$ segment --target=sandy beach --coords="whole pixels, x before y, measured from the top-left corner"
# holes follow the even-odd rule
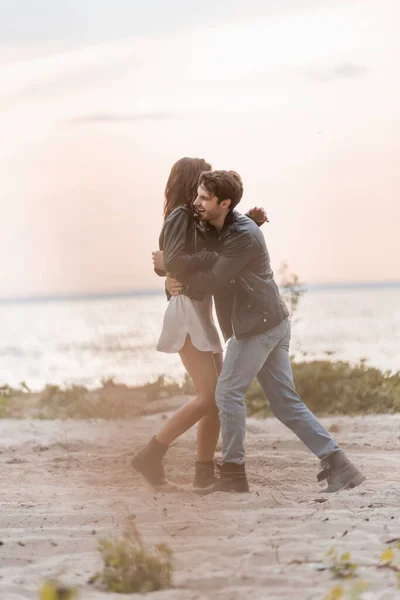
[[[0,541],[0,599],[5,600],[36,599],[43,579],[56,576],[64,582],[78,587],[81,600],[124,597],[99,591],[86,582],[100,568],[101,562],[96,547],[99,538],[122,532],[128,513],[134,513],[138,528],[147,544],[167,542],[175,553],[174,589],[147,595],[162,600],[222,599],[227,600],[291,599],[320,600],[337,582],[328,570],[322,570],[325,553],[333,546],[339,553],[348,552],[358,565],[359,576],[370,585],[360,598],[367,600],[400,598],[400,592],[396,587],[396,572],[379,568],[379,558],[389,541],[400,537],[400,461],[399,448],[400,416],[334,417],[322,420],[369,478],[361,487],[326,498],[315,481],[319,464],[276,419],[248,420],[247,445],[247,464],[251,488],[250,495],[216,494],[203,498],[187,491],[170,494],[154,493],[131,469],[129,463],[134,451],[144,443],[166,417],[166,412],[126,421],[60,421],[4,419],[0,421],[1,498]],[[195,434],[193,429],[168,452],[166,468],[171,480],[189,487],[193,473]],[[162,404],[166,411],[181,402],[177,399]],[[345,582],[345,590],[351,590],[352,582]]]

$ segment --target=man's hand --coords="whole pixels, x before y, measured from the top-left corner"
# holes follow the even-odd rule
[[[164,266],[163,251],[154,251],[156,252],[152,252],[152,257],[154,268],[161,271],[165,270]]]
[[[260,207],[254,207],[247,212],[247,216],[257,223],[257,224],[261,224],[265,223],[270,221],[269,220],[266,211],[263,207],[259,208]]]
[[[178,296],[180,293],[182,288],[182,284],[180,282],[173,278],[171,274],[167,274],[166,281],[166,288],[171,295],[172,296]]]

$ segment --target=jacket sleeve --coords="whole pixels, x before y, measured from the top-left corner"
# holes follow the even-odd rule
[[[214,297],[215,307],[217,319],[225,340],[226,342],[231,337],[233,332],[232,325],[232,320],[234,296],[233,291],[230,286],[226,286],[223,288],[218,290]]]
[[[170,216],[165,223],[164,238],[164,266],[166,271],[175,275],[179,273],[185,274],[194,269],[203,269],[212,264],[215,260],[217,256],[217,252],[210,252],[202,249],[199,253],[191,254],[185,251],[186,239],[186,232],[191,225],[190,220],[190,216],[186,210],[182,210]]]
[[[213,294],[226,285],[240,273],[242,272],[251,261],[255,252],[252,237],[248,232],[240,232],[232,236],[224,245],[223,249],[212,268],[204,271],[197,271],[193,273],[177,272],[177,279],[187,287],[187,290]]]
[[[263,226],[264,224],[263,222],[259,222],[252,218],[249,214],[250,211],[249,211],[243,216],[245,216],[253,221],[254,221],[254,222],[259,228]]]

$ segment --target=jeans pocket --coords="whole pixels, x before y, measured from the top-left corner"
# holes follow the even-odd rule
[[[273,348],[287,335],[288,331],[288,322],[289,321],[285,320],[275,327],[265,332],[261,337],[261,342],[264,346],[269,348]]]
[[[262,335],[260,340],[262,345],[267,348],[273,349],[279,342],[280,341],[282,336],[275,333],[274,330],[270,330],[262,334]]]

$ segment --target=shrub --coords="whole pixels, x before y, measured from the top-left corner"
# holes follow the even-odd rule
[[[122,538],[105,540],[100,540],[98,549],[104,562],[103,570],[90,579],[89,583],[97,583],[108,592],[125,593],[146,593],[172,587],[172,578],[173,566],[171,549],[165,544],[157,544],[153,552],[146,548],[136,527],[133,522]]]
[[[10,417],[11,413],[11,410],[9,405],[8,398],[0,395],[0,418],[6,418]]]
[[[294,379],[297,391],[311,411],[317,414],[351,415],[360,414],[391,413],[400,411],[400,373],[392,374],[382,372],[375,368],[369,367],[363,362],[355,366],[343,361],[312,361],[310,362],[296,362],[292,365]],[[264,416],[271,414],[268,405],[257,381],[254,381],[247,394],[246,400],[249,415]]]
[[[343,579],[356,577],[357,573],[358,565],[352,562],[350,553],[348,552],[338,555],[335,549],[331,548],[326,554],[325,558],[326,558],[328,565],[330,571],[335,578],[341,578]]]
[[[74,600],[78,598],[77,589],[63,585],[60,581],[56,580],[47,580],[41,587],[39,596],[40,600]]]
[[[178,383],[167,379],[165,375],[161,374],[155,382],[149,383],[139,387],[137,389],[144,393],[148,400],[155,400],[162,397],[165,397],[182,394],[182,386]]]

